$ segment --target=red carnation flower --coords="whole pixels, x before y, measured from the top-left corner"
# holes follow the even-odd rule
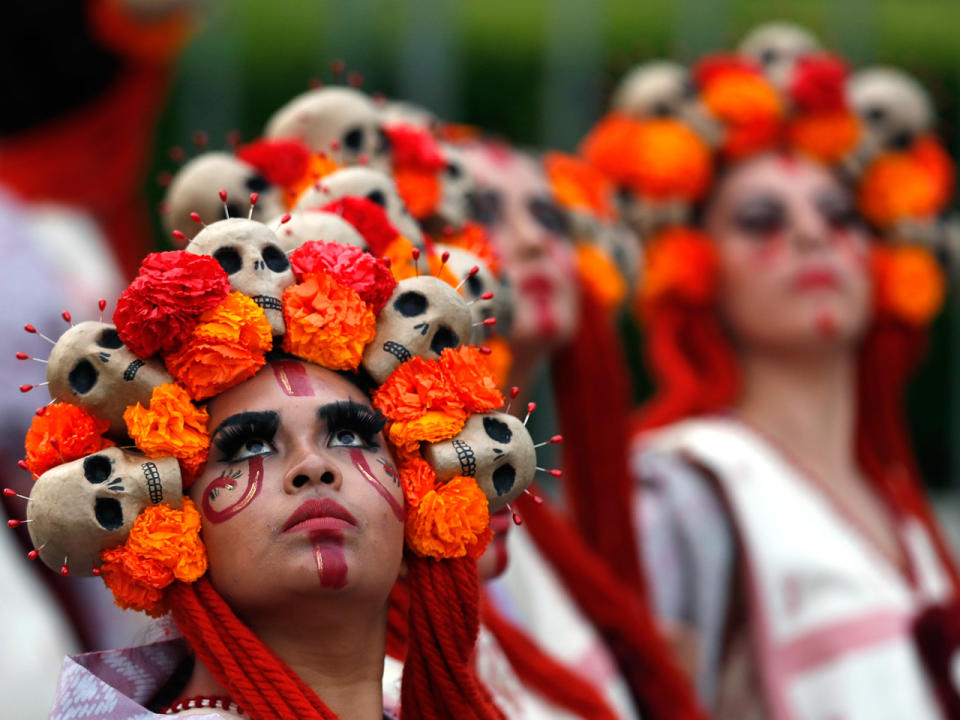
[[[838,57],[824,52],[800,57],[797,61],[792,74],[790,86],[790,95],[797,107],[806,112],[841,110],[846,108],[845,84],[848,71],[847,65]]]
[[[729,53],[714,53],[706,56],[696,64],[692,71],[692,76],[697,87],[702,88],[708,85],[719,77],[732,73],[760,75],[760,70],[756,63],[745,57]]]
[[[255,167],[270,183],[284,187],[290,186],[298,182],[308,171],[310,160],[310,149],[300,141],[292,139],[281,139],[273,140],[261,139],[248,144],[236,150],[237,157]]]
[[[400,234],[390,221],[382,207],[366,198],[349,196],[334,201],[318,209],[340,215],[353,226],[365,240],[370,251],[376,256],[380,257],[384,255],[387,248]]]
[[[445,162],[436,141],[429,132],[411,125],[402,124],[386,127],[384,131],[390,140],[393,162],[396,167],[410,167],[423,170],[438,171],[444,168]]]
[[[322,241],[308,241],[295,250],[290,257],[293,272],[300,282],[305,275],[323,272],[355,291],[364,302],[368,303],[375,314],[379,313],[388,300],[396,286],[396,282],[386,262],[357,247]]]
[[[113,320],[120,338],[129,349],[142,358],[150,357],[159,351],[169,352],[176,351],[184,343],[203,312],[216,306],[229,294],[231,287],[227,275],[213,257],[180,251],[149,254],[142,263],[137,277],[119,298]]]

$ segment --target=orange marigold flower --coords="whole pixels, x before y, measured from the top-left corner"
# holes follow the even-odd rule
[[[70,404],[57,402],[39,411],[34,417],[25,439],[26,463],[30,472],[37,476],[58,465],[81,458],[116,444],[101,435],[110,429],[110,423],[95,416],[83,408]]]
[[[436,411],[456,417],[463,415],[463,408],[457,389],[451,385],[450,379],[438,361],[418,357],[414,357],[400,365],[374,393],[373,403],[389,420],[400,421],[415,420],[429,411]]]
[[[437,171],[429,169],[413,167],[395,167],[393,175],[397,190],[411,214],[419,220],[429,217],[436,211],[441,199],[441,188]]]
[[[472,478],[456,477],[434,490],[428,491],[408,515],[405,528],[407,541],[412,550],[422,556],[444,559],[468,556],[475,559],[482,554],[492,536],[489,526],[488,500]]]
[[[868,166],[861,180],[858,191],[858,200],[861,211],[868,220],[882,228],[888,228],[900,220],[911,218],[930,218],[944,209],[953,191],[953,164],[936,141],[926,138],[916,142],[913,149],[903,152],[888,152],[881,155]]]
[[[543,157],[544,168],[551,185],[554,196],[559,203],[567,209],[587,212],[603,219],[613,219],[614,211],[611,201],[613,194],[612,184],[596,169],[579,158],[564,153],[550,152]]]
[[[469,413],[483,413],[502,407],[505,401],[497,386],[495,378],[484,361],[482,355],[475,346],[459,346],[455,348],[447,348],[442,351],[439,362],[458,395],[462,407]]]
[[[513,362],[512,352],[506,339],[498,335],[485,339],[484,346],[490,351],[484,356],[484,360],[494,377],[498,387],[505,387],[508,381]]]
[[[611,114],[603,119],[584,141],[582,152],[589,162],[619,185],[626,186],[640,196],[655,200],[679,199],[693,202],[698,199],[707,191],[712,175],[712,159],[709,147],[694,131],[675,119],[662,118],[639,121]]]
[[[897,247],[877,246],[873,249],[874,295],[878,311],[918,327],[924,327],[934,318],[942,306],[946,292],[946,283],[943,271],[931,253],[923,248],[908,246]]]
[[[360,364],[364,348],[376,335],[376,319],[371,309],[354,290],[336,281],[324,273],[305,275],[299,283],[290,286],[284,291],[283,302],[286,331],[283,342],[284,349],[297,356],[333,370],[355,370]]]
[[[206,460],[210,442],[207,427],[209,417],[205,408],[199,408],[192,403],[185,389],[178,384],[170,383],[154,387],[148,410],[139,404],[128,407],[124,413],[124,419],[130,436],[141,451],[150,458],[172,456],[180,460],[189,475],[195,475]]]
[[[855,114],[845,109],[799,115],[791,120],[786,128],[787,137],[790,145],[826,164],[835,164],[841,161],[856,145],[860,137],[860,124]]]
[[[597,246],[586,244],[578,244],[575,249],[576,266],[581,285],[600,305],[610,311],[615,311],[623,302],[627,293],[627,287],[626,282],[611,257]]]
[[[206,572],[207,562],[205,547],[199,535],[201,523],[200,515],[190,498],[184,497],[180,510],[165,504],[149,506],[141,512],[135,521],[125,545],[102,552],[101,577],[114,594],[116,604],[125,609],[141,610],[156,617],[164,612],[161,590],[174,581],[194,582]]]
[[[741,69],[717,74],[704,83],[700,94],[704,104],[724,126],[726,131],[721,151],[729,159],[738,159],[755,152],[769,148],[778,141],[783,111],[777,92],[761,74],[748,69]]]
[[[240,292],[233,292],[216,307],[204,313],[187,342],[176,352],[165,357],[166,366],[171,373],[187,390],[193,400],[201,400],[218,394],[253,376],[265,363],[264,354],[272,345],[272,331],[263,311],[252,299]]]
[[[653,238],[647,252],[645,278],[640,294],[641,306],[646,308],[668,299],[675,299],[689,304],[700,305],[708,303],[714,298],[717,270],[716,250],[708,236],[696,230],[686,227],[677,227],[666,230]]]
[[[437,482],[436,474],[431,466],[417,453],[412,454],[404,461],[398,461],[398,473],[408,507],[412,508],[417,506],[422,498],[430,491],[435,489]]]
[[[453,411],[427,411],[418,417],[410,420],[394,421],[387,428],[388,439],[393,444],[411,451],[422,442],[434,443],[449,439],[458,434],[462,429],[467,417],[467,413],[459,407]]]
[[[301,177],[284,188],[284,203],[288,209],[294,208],[298,199],[307,189],[315,184],[322,178],[339,169],[337,164],[327,153],[319,152],[311,155],[305,172]]]
[[[500,269],[500,260],[485,228],[477,222],[467,221],[458,231],[446,235],[436,241],[469,251],[483,261],[494,275],[499,275]]]

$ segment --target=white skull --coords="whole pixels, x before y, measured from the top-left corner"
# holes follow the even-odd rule
[[[470,209],[469,196],[477,187],[467,165],[462,152],[455,146],[448,143],[440,143],[441,152],[446,165],[440,175],[441,198],[437,213],[439,221],[456,229],[461,227],[470,218]]]
[[[659,60],[645,63],[631,69],[618,85],[614,92],[611,104],[613,110],[627,114],[637,119],[645,119],[653,117],[679,117],[683,109],[696,95],[687,68],[675,62]]]
[[[172,457],[150,458],[111,447],[81,459],[60,465],[44,473],[32,487],[27,513],[31,539],[43,562],[52,569],[60,571],[66,559],[71,575],[91,576],[93,568],[100,565],[100,552],[124,543],[138,514],[149,505],[164,503],[179,508],[182,500],[181,474],[177,460]]]
[[[339,164],[356,165],[364,156],[371,167],[388,169],[390,164],[390,151],[389,142],[381,126],[379,111],[371,99],[359,90],[347,87],[326,87],[309,91],[296,97],[278,110],[268,121],[264,134],[268,138],[293,138],[301,140],[314,151],[331,152]],[[332,144],[337,145],[337,149],[332,151]]]
[[[872,154],[889,150],[904,150],[910,147],[917,136],[930,130],[934,115],[930,98],[922,86],[911,76],[895,68],[876,67],[862,70],[856,73],[849,79],[847,89],[853,109],[861,119],[864,132],[864,140]]]
[[[390,221],[399,232],[417,247],[423,248],[423,236],[419,226],[404,204],[391,177],[386,173],[366,167],[352,167],[338,170],[324,177],[300,196],[296,208],[300,210],[322,207],[329,203],[344,197],[364,197],[383,207]]]
[[[203,227],[190,219],[190,213],[197,212],[204,223],[210,224],[225,218],[225,208],[218,194],[220,189],[227,190],[227,206],[231,217],[248,217],[250,194],[255,192],[260,195],[253,212],[253,219],[260,220],[282,213],[284,208],[281,190],[272,185],[252,166],[227,153],[215,152],[198,156],[182,167],[175,175],[165,195],[163,220],[167,231],[180,230],[188,238],[193,238]]]
[[[494,332],[500,335],[506,335],[510,327],[512,306],[512,293],[507,285],[500,283],[494,274],[482,260],[472,253],[461,248],[437,243],[434,248],[437,254],[450,253],[446,266],[460,280],[465,280],[462,291],[470,302],[469,306],[474,327],[470,343],[478,346]],[[496,325],[492,328],[478,324],[492,317],[496,318]],[[492,292],[494,297],[490,300],[480,299],[486,292]],[[474,267],[480,268],[475,275],[468,277],[470,270]]]
[[[458,435],[448,441],[423,445],[423,456],[436,472],[439,480],[447,481],[457,476],[473,477],[488,499],[490,514],[497,512],[521,494],[532,482],[536,469],[536,455],[533,441],[523,423],[513,416],[502,413],[472,414]]]
[[[740,52],[757,62],[762,68],[767,79],[782,93],[786,94],[789,88],[795,63],[800,56],[820,50],[820,44],[816,37],[804,28],[796,24],[781,22],[772,22],[763,24],[753,29],[742,41],[739,48]]]
[[[83,407],[98,417],[110,422],[110,436],[121,438],[127,435],[123,412],[129,406],[138,403],[148,405],[154,387],[174,381],[158,360],[141,360],[122,343],[113,325],[94,321],[78,323],[62,334],[54,346],[49,357],[46,375],[50,394],[53,399]]]
[[[439,121],[435,114],[425,108],[410,102],[393,100],[384,103],[380,109],[381,118],[383,125],[389,127],[393,125],[409,125],[434,133],[439,125]]]
[[[275,229],[277,243],[288,255],[307,241],[320,240],[354,246],[367,249],[367,244],[362,235],[347,221],[337,214],[315,210],[306,210],[292,213],[289,221],[281,224],[281,217],[275,218],[266,224]]]
[[[232,218],[214,223],[206,227],[191,241],[186,250],[191,253],[211,256],[216,259],[228,275],[232,288],[249,296],[263,309],[275,336],[283,335],[285,331],[282,307],[283,290],[295,281],[287,255],[279,246],[274,232],[265,224],[241,218]]]
[[[415,356],[431,359],[438,357],[444,348],[459,346],[470,338],[472,324],[470,310],[462,296],[448,284],[434,276],[421,276],[400,281],[377,319],[376,337],[364,350],[362,365],[377,383],[382,383],[399,365]]]

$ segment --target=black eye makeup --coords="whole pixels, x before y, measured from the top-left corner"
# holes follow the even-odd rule
[[[528,210],[534,219],[545,229],[553,234],[566,235],[570,233],[570,223],[568,214],[547,197],[533,197],[527,201]]]
[[[467,193],[470,215],[473,220],[485,226],[494,226],[502,222],[503,208],[502,198],[499,192],[489,189],[479,189]]]
[[[386,421],[380,412],[363,404],[352,401],[342,401],[322,406],[317,412],[318,419],[326,424],[330,447],[376,448],[380,446],[376,441],[378,435],[384,428]]]
[[[819,210],[828,224],[835,230],[843,230],[860,225],[861,220],[852,199],[848,194],[840,192],[824,192],[815,201]]]
[[[224,420],[213,433],[212,442],[222,453],[221,462],[235,462],[259,455],[266,455],[275,452],[273,441],[279,427],[279,414],[273,411],[262,411],[256,412],[248,411],[231,416]]]
[[[733,214],[733,221],[737,228],[747,234],[760,237],[783,229],[786,223],[787,217],[786,209],[781,201],[773,197],[755,197],[744,202],[737,207]]]

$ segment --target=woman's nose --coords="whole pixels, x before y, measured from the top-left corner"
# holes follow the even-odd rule
[[[297,451],[294,462],[289,466],[284,477],[284,490],[289,493],[295,493],[305,487],[312,485],[324,485],[336,490],[341,487],[343,478],[341,472],[336,465],[321,448],[304,443]]]

